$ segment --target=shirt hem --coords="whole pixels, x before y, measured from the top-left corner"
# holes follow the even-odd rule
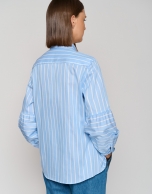
[[[79,179],[78,181],[74,182],[66,182],[55,180],[57,179],[47,177],[43,171],[42,171],[45,177],[50,180],[53,181],[63,184],[76,184],[87,180],[88,179],[92,178],[106,169],[107,162],[106,164],[105,162],[105,166],[104,166],[99,170],[92,174],[92,175],[85,177],[85,179]]]

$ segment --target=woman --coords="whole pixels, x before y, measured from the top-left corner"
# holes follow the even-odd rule
[[[107,173],[112,157],[112,153],[118,137],[119,131],[116,126],[113,114],[110,108],[106,91],[100,67],[94,57],[78,52],[76,47],[76,43],[81,42],[85,28],[85,20],[86,16],[83,4],[78,0],[52,0],[48,7],[46,15],[46,46],[50,49],[37,59],[33,66],[23,103],[22,110],[20,114],[18,126],[23,134],[27,141],[40,150],[41,161],[43,177],[45,182],[47,194],[99,194],[106,194],[106,189]]]

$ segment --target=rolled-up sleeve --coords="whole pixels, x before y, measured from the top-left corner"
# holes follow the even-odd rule
[[[86,124],[84,127],[84,131],[90,138],[94,146],[101,154],[106,155],[107,155],[115,150],[115,145],[118,138],[119,132],[117,128],[115,120],[112,111],[110,107],[108,98],[103,79],[100,67],[97,62],[98,61],[94,60],[91,65],[87,68],[86,73],[83,80],[82,89],[84,98],[85,108]]]
[[[35,147],[39,148],[39,143],[37,129],[36,119],[34,110],[33,93],[32,75],[32,71],[30,77],[26,90],[26,93],[23,101],[22,108],[22,109],[20,113],[18,121],[18,126],[20,129],[23,135],[27,141]]]

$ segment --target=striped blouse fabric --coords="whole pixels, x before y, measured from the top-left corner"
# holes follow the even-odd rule
[[[41,161],[42,170],[46,178],[60,183],[71,184],[78,183],[90,178],[103,171],[106,166],[106,159],[105,155],[115,151],[115,145],[119,134],[113,114],[110,108],[106,91],[100,67],[95,58],[91,56],[77,51],[77,50],[73,43],[71,46],[53,46],[36,60],[32,68],[29,80],[27,86],[21,110],[18,121],[18,126],[26,140],[35,147],[39,149]]]

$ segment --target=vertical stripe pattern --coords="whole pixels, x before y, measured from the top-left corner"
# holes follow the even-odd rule
[[[40,151],[42,169],[46,178],[60,183],[71,184],[78,183],[90,178],[103,171],[106,166],[106,155],[114,151],[116,142],[119,134],[113,114],[110,108],[101,70],[95,58],[77,51],[73,43],[72,46],[54,46],[37,59],[32,68],[29,81],[27,85],[26,91],[18,121],[18,126],[26,140]]]

